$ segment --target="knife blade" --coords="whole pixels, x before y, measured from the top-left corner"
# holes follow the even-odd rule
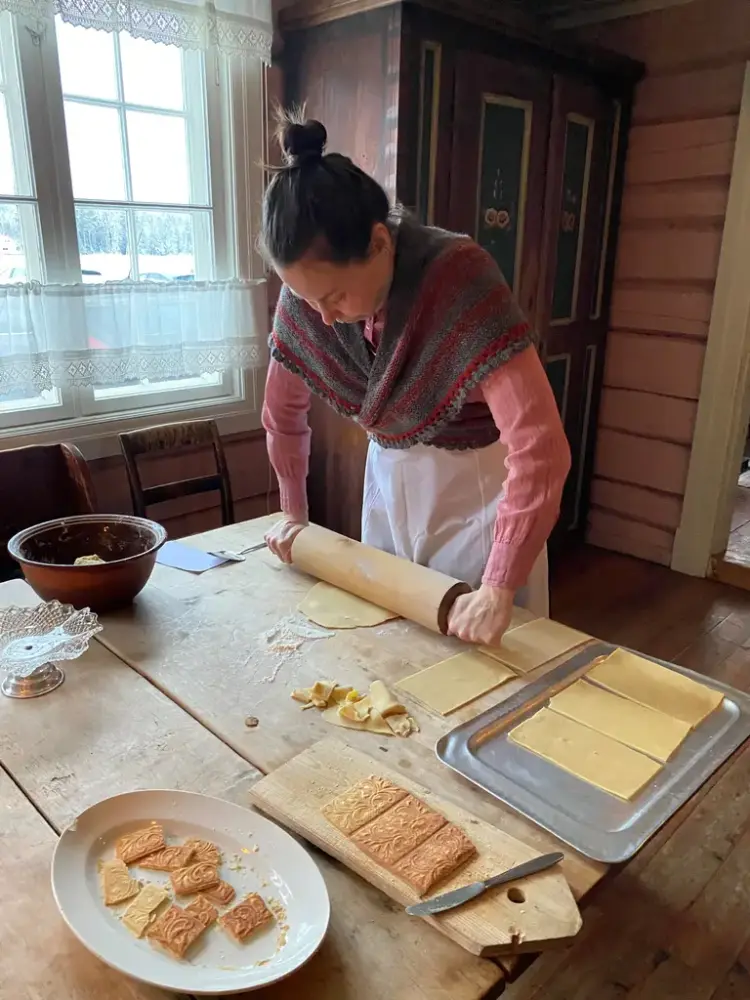
[[[479,881],[406,908],[406,913],[413,916],[424,916],[433,915],[460,906],[477,897],[489,889],[542,871],[559,863],[564,857],[563,852],[554,852],[531,860],[514,867],[500,874],[483,881]]]

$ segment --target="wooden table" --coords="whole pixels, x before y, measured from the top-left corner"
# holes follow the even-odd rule
[[[60,920],[49,891],[48,868],[56,834],[84,808],[107,795],[136,788],[171,787],[201,791],[247,805],[250,784],[332,731],[315,712],[301,712],[288,692],[326,676],[363,689],[376,676],[390,683],[453,652],[460,644],[400,620],[373,629],[345,631],[282,655],[272,651],[268,636],[294,609],[311,582],[261,550],[234,564],[197,576],[160,566],[132,609],[102,617],[105,629],[82,658],[68,666],[66,683],[49,697],[23,702],[0,698],[0,953],[0,1000],[70,1000],[167,998],[170,994],[138,985],[107,969],[77,944]],[[500,995],[514,963],[477,959],[421,922],[406,917],[394,903],[334,861],[314,852],[332,898],[332,923],[326,942],[304,972],[304,995],[312,1000],[479,1000]],[[437,736],[486,707],[481,701],[447,719],[420,715],[422,732],[406,741],[336,730],[336,734],[373,755],[386,754],[388,766],[432,788],[543,852],[559,848],[558,841],[439,765],[432,750]],[[272,516],[225,528],[188,540],[200,548],[242,548],[261,540]],[[607,868],[566,849],[565,873],[577,898],[584,898],[601,879]],[[710,789],[719,788],[733,767],[749,768],[740,752],[633,862],[661,850]],[[31,603],[36,598],[22,582],[0,584],[0,604]],[[289,1000],[301,994],[294,978],[255,994],[262,1000]],[[528,680],[503,686],[504,698]],[[246,716],[258,717],[256,729],[244,726]]]

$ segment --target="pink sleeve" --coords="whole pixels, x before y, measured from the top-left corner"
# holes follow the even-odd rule
[[[508,470],[504,499],[499,503],[493,545],[483,579],[486,585],[516,589],[526,584],[532,568],[558,518],[563,487],[570,468],[570,450],[548,379],[535,348],[529,347],[487,378],[480,387],[508,451],[505,465]]]
[[[262,414],[262,422],[265,430],[269,457],[279,482],[281,508],[284,513],[295,520],[307,521],[308,515],[306,484],[309,463],[310,445],[310,430],[308,422],[308,413],[310,405],[310,391],[301,378],[290,372],[272,358],[268,368]]]

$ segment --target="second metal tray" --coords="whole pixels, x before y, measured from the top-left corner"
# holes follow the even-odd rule
[[[674,756],[633,801],[623,801],[574,776],[508,739],[509,731],[544,706],[552,694],[571,683],[592,660],[618,648],[602,642],[589,647],[505,701],[450,732],[437,743],[436,752],[440,760],[585,855],[604,863],[620,863],[632,857],[652,834],[697,791],[713,772],[750,736],[750,696],[676,665],[645,657],[725,694],[723,704],[690,734]]]

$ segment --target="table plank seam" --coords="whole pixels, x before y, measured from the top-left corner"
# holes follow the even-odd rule
[[[121,655],[100,636],[95,636],[94,641],[99,643],[126,666],[147,682],[193,719],[239,757],[247,764],[264,776],[270,772],[254,763],[246,754],[240,744],[231,741],[203,719],[183,701],[177,697],[164,686],[160,684],[137,666],[130,662]]]
[[[4,763],[0,760],[0,769],[27,800],[47,826],[49,826],[58,838],[61,831],[44,812],[31,796],[30,794],[11,772]]]

